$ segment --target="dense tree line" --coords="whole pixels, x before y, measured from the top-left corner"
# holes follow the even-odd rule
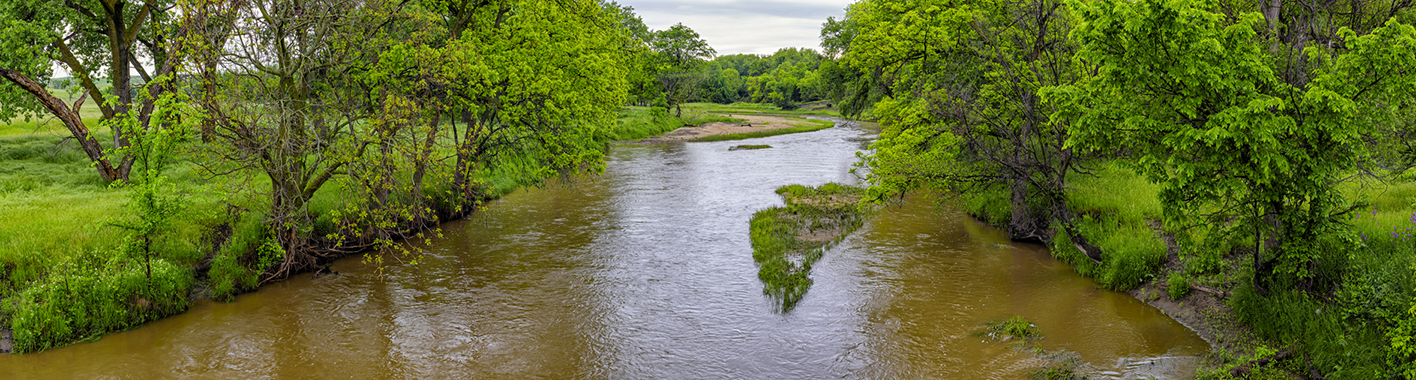
[[[738,54],[717,57],[706,65],[706,79],[703,83],[700,95],[703,101],[726,104],[736,102],[771,103],[786,109],[793,109],[797,104],[825,99],[823,88],[825,82],[820,79],[819,72],[823,64],[831,60],[812,49],[784,48],[771,55]]]

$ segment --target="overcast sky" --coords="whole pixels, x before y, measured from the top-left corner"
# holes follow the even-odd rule
[[[828,17],[843,18],[845,8],[854,0],[703,0],[685,1],[663,0],[616,0],[622,5],[631,6],[649,28],[655,30],[664,30],[680,22],[697,32],[721,55],[742,53],[770,54],[785,46],[820,50],[819,30]]]
[[[686,1],[664,0],[616,0],[622,5],[631,6],[651,30],[663,30],[681,22],[698,33],[721,55],[744,53],[755,54],[770,54],[781,48],[790,47],[820,49],[819,30],[828,17],[843,18],[845,7],[855,0],[702,0]],[[54,64],[55,77],[68,76],[67,68]]]

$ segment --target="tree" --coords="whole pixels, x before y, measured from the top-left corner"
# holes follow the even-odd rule
[[[63,65],[85,90],[85,97],[93,97],[105,121],[120,117],[132,109],[138,109],[145,128],[158,96],[151,96],[147,102],[134,103],[136,91],[150,91],[157,95],[164,89],[134,85],[131,71],[137,70],[145,82],[173,72],[177,65],[176,52],[170,51],[187,31],[177,28],[178,15],[174,14],[175,0],[148,0],[140,3],[128,0],[13,0],[0,4],[0,75],[12,85],[0,86],[0,119],[8,120],[17,116],[32,117],[46,111],[63,124],[92,162],[103,181],[126,180],[133,163],[132,156],[110,157],[111,150],[125,148],[129,143],[124,131],[114,129],[112,145],[107,151],[97,140],[77,112],[84,98],[70,106],[48,91],[44,85],[52,74],[51,65]],[[99,78],[110,79],[111,92],[105,93],[99,85]],[[144,59],[151,61],[150,65],[143,65]]]
[[[664,95],[657,78],[658,62],[654,52],[650,49],[649,42],[653,40],[654,34],[633,11],[633,7],[627,6],[622,6],[615,2],[605,4],[606,11],[611,18],[618,20],[621,32],[627,34],[629,38],[624,47],[626,55],[633,58],[626,60],[629,68],[627,79],[630,86],[629,91],[630,103],[642,105],[649,105],[664,97]]]
[[[212,128],[202,162],[214,174],[258,175],[269,181],[269,224],[284,253],[277,268],[270,268],[273,278],[313,266],[320,257],[332,254],[316,249],[317,242],[311,240],[314,216],[310,213],[309,200],[330,180],[346,172],[347,166],[364,158],[369,149],[387,148],[393,132],[386,125],[367,121],[382,110],[381,104],[371,101],[372,92],[363,73],[369,71],[378,54],[394,42],[387,35],[389,23],[401,12],[403,4],[389,1],[335,0],[253,0],[235,4],[230,10],[230,28],[208,28],[202,41],[224,42],[207,46],[229,74],[214,76],[217,84],[204,100]]]
[[[845,51],[840,65],[881,74],[877,77],[859,74],[851,96],[856,103],[875,96],[867,89],[877,80],[889,84],[873,111],[885,128],[862,165],[868,167],[873,198],[882,199],[921,187],[953,192],[999,189],[1007,193],[1012,213],[1007,220],[1009,234],[1014,240],[1051,242],[1054,223],[1067,231],[1072,243],[1093,260],[1102,260],[1101,251],[1078,233],[1064,193],[1068,179],[1082,160],[1067,145],[1068,119],[1051,117],[1056,105],[1042,100],[1038,91],[1046,86],[1070,84],[1081,75],[1070,62],[1076,46],[1067,36],[1072,21],[1058,0],[973,1],[966,4],[940,4],[928,1],[879,0],[852,4],[845,21],[830,20],[826,26],[828,51]]]
[[[651,45],[658,56],[660,67],[657,77],[670,106],[675,108],[676,117],[681,117],[681,102],[694,96],[704,76],[700,69],[704,60],[713,57],[716,53],[698,33],[680,23],[666,30],[655,32]]]
[[[1210,239],[1229,239],[1250,234],[1253,238],[1254,285],[1263,295],[1266,279],[1279,272],[1310,286],[1314,261],[1326,249],[1321,238],[1336,233],[1345,217],[1352,209],[1335,186],[1353,173],[1367,154],[1363,137],[1393,122],[1399,106],[1411,104],[1416,87],[1416,29],[1392,19],[1365,31],[1325,24],[1330,30],[1293,19],[1277,24],[1257,13],[1221,13],[1211,0],[1070,2],[1080,20],[1073,33],[1083,46],[1077,54],[1093,74],[1079,83],[1050,89],[1045,97],[1064,104],[1057,117],[1076,119],[1067,146],[1087,150],[1123,148],[1131,151],[1133,168],[1161,186],[1160,197],[1168,222],[1208,230]],[[1345,9],[1325,9],[1340,20]],[[1304,33],[1283,32],[1282,28],[1306,28]],[[1303,33],[1320,37],[1289,38]]]

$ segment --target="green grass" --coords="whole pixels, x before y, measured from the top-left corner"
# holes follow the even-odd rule
[[[602,132],[597,138],[602,141],[627,140],[638,139],[662,134],[681,127],[683,122],[670,116],[665,108],[627,106],[620,110],[616,129]]]
[[[764,293],[776,300],[781,311],[790,311],[811,287],[812,281],[809,276],[812,265],[822,256],[825,250],[861,226],[869,214],[859,207],[858,202],[865,194],[862,188],[831,183],[816,187],[790,185],[779,188],[776,192],[784,198],[786,206],[769,208],[756,213],[749,224],[754,260],[760,265],[758,275],[764,286]]]
[[[738,145],[733,147],[729,148],[729,150],[753,150],[768,149],[772,147],[769,145]]]
[[[0,137],[37,136],[68,136],[70,132],[56,119],[47,113],[38,114],[27,117],[17,117],[4,124],[0,124]],[[81,118],[92,133],[102,133],[112,138],[107,128],[99,127],[99,121],[103,115],[96,105],[94,107],[91,98],[79,112]]]
[[[686,109],[679,118],[683,123],[701,126],[712,123],[740,123],[746,121],[746,119],[730,117],[730,116],[718,113],[694,109]]]
[[[1166,244],[1150,226],[1151,221],[1161,218],[1161,209],[1156,197],[1158,187],[1126,168],[1109,162],[1096,163],[1091,175],[1076,174],[1071,177],[1067,193],[1069,204],[1081,218],[1077,225],[1079,231],[1093,244],[1103,249],[1102,263],[1095,263],[1074,247],[1065,231],[1053,226],[1056,233],[1053,239],[1052,254],[1060,260],[1073,266],[1078,273],[1092,278],[1105,288],[1116,290],[1128,290],[1153,277],[1166,255]],[[994,226],[1006,226],[1011,218],[1012,208],[1007,188],[1001,186],[992,186],[961,194],[959,199],[961,207],[970,214]]]
[[[690,140],[697,142],[724,141],[757,138],[786,134],[808,132],[820,130],[832,127],[836,124],[830,121],[822,120],[814,120],[808,119],[801,123],[793,123],[794,127],[759,131],[744,133],[731,134],[708,136]]]

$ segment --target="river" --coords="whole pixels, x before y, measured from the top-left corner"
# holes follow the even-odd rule
[[[510,194],[469,219],[442,225],[444,233],[418,265],[391,265],[379,279],[355,256],[334,263],[335,276],[300,275],[223,303],[199,300],[188,312],[94,341],[27,355],[0,355],[0,378],[320,378],[785,379],[864,378],[1022,379],[1040,363],[1034,353],[972,335],[985,323],[1018,314],[1036,323],[1044,337],[1034,345],[1052,351],[1073,350],[1102,377],[1175,376],[1149,365],[1159,357],[1171,373],[1193,373],[1193,356],[1208,351],[1208,345],[1190,330],[1126,294],[1102,290],[1050,257],[1043,247],[1009,242],[1003,233],[917,195],[888,208],[827,253],[813,270],[814,285],[796,308],[782,315],[762,292],[748,237],[748,222],[754,211],[782,204],[772,190],[781,185],[856,181],[849,169],[874,132],[848,123],[826,130],[743,141],[615,146],[604,175]],[[770,149],[729,151],[731,145],[770,144]]]

